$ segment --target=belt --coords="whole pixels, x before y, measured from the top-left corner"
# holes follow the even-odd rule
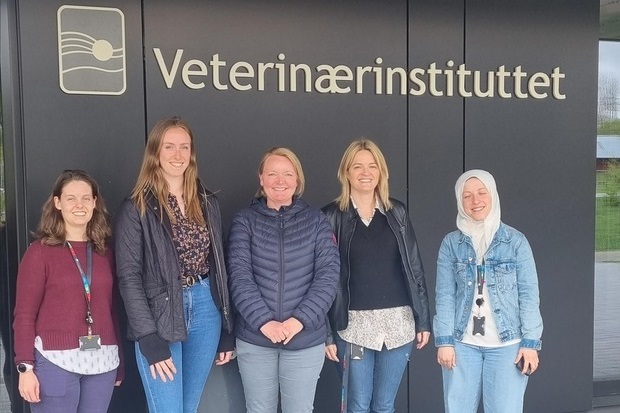
[[[181,277],[181,283],[183,287],[191,287],[196,284],[200,282],[203,279],[207,277],[207,275],[202,275],[204,276],[198,275],[190,275],[185,277]]]

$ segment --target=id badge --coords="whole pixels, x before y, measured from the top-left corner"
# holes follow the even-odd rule
[[[485,316],[477,317],[479,316],[473,316],[473,335],[479,335],[484,336],[485,334]]]
[[[79,336],[79,351],[89,351],[101,349],[101,340],[100,335],[89,335],[85,336]]]
[[[358,345],[352,344],[350,344],[351,354],[351,360],[363,360],[364,356],[364,347]]]

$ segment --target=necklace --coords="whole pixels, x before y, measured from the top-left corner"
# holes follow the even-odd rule
[[[364,220],[369,221],[374,217],[376,209],[373,209],[370,215],[366,215],[361,213],[359,209],[358,208],[358,213],[361,219]]]
[[[377,207],[377,203],[374,197],[372,198],[372,202],[368,203],[364,202],[364,208],[359,207],[362,204],[358,204],[352,196],[351,197],[352,204],[361,220],[367,224],[371,221],[374,216]],[[369,214],[363,214],[362,209],[365,211],[369,211]]]
[[[376,209],[373,209],[371,214],[369,216],[365,216],[361,213],[359,209],[357,209],[358,216],[359,216],[361,221],[367,226],[369,226],[374,216]]]

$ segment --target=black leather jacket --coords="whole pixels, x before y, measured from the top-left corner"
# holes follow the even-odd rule
[[[128,318],[128,339],[137,341],[146,336],[156,333],[162,339],[168,342],[183,341],[187,336],[184,315],[182,286],[178,277],[181,272],[176,249],[173,242],[171,225],[165,211],[161,222],[161,208],[155,195],[151,192],[147,198],[147,211],[142,217],[130,197],[124,200],[117,215],[115,229],[115,249],[117,272],[120,290]],[[200,201],[210,237],[210,282],[213,298],[222,315],[222,338],[220,342],[220,351],[232,350],[232,337],[233,321],[228,286],[228,279],[224,257],[222,235],[221,217],[217,198],[198,181]],[[223,339],[229,342],[224,346]]]
[[[407,292],[412,305],[417,332],[431,331],[431,325],[427,289],[421,260],[414,231],[404,204],[397,200],[391,199],[393,207],[385,213],[389,225],[396,238],[406,279]],[[358,219],[357,211],[351,207],[346,211],[340,211],[337,203],[333,202],[323,207],[322,211],[326,214],[338,241],[341,261],[340,284],[335,300],[329,312],[329,318],[332,332],[345,329],[348,325],[349,293],[349,247]],[[328,337],[328,344],[332,343],[332,337]]]

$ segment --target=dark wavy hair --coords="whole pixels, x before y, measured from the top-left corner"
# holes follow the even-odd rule
[[[55,207],[54,197],[60,198],[64,187],[69,183],[75,181],[81,181],[86,183],[91,187],[93,197],[95,197],[95,206],[92,217],[87,226],[86,233],[88,240],[92,242],[97,253],[101,254],[105,253],[111,235],[110,216],[105,205],[105,202],[100,192],[97,182],[89,175],[84,170],[65,170],[57,179],[54,185],[52,192],[42,207],[42,212],[38,228],[33,234],[36,239],[40,239],[43,244],[50,245],[60,245],[66,243],[66,232],[64,220],[62,216],[62,212]]]

